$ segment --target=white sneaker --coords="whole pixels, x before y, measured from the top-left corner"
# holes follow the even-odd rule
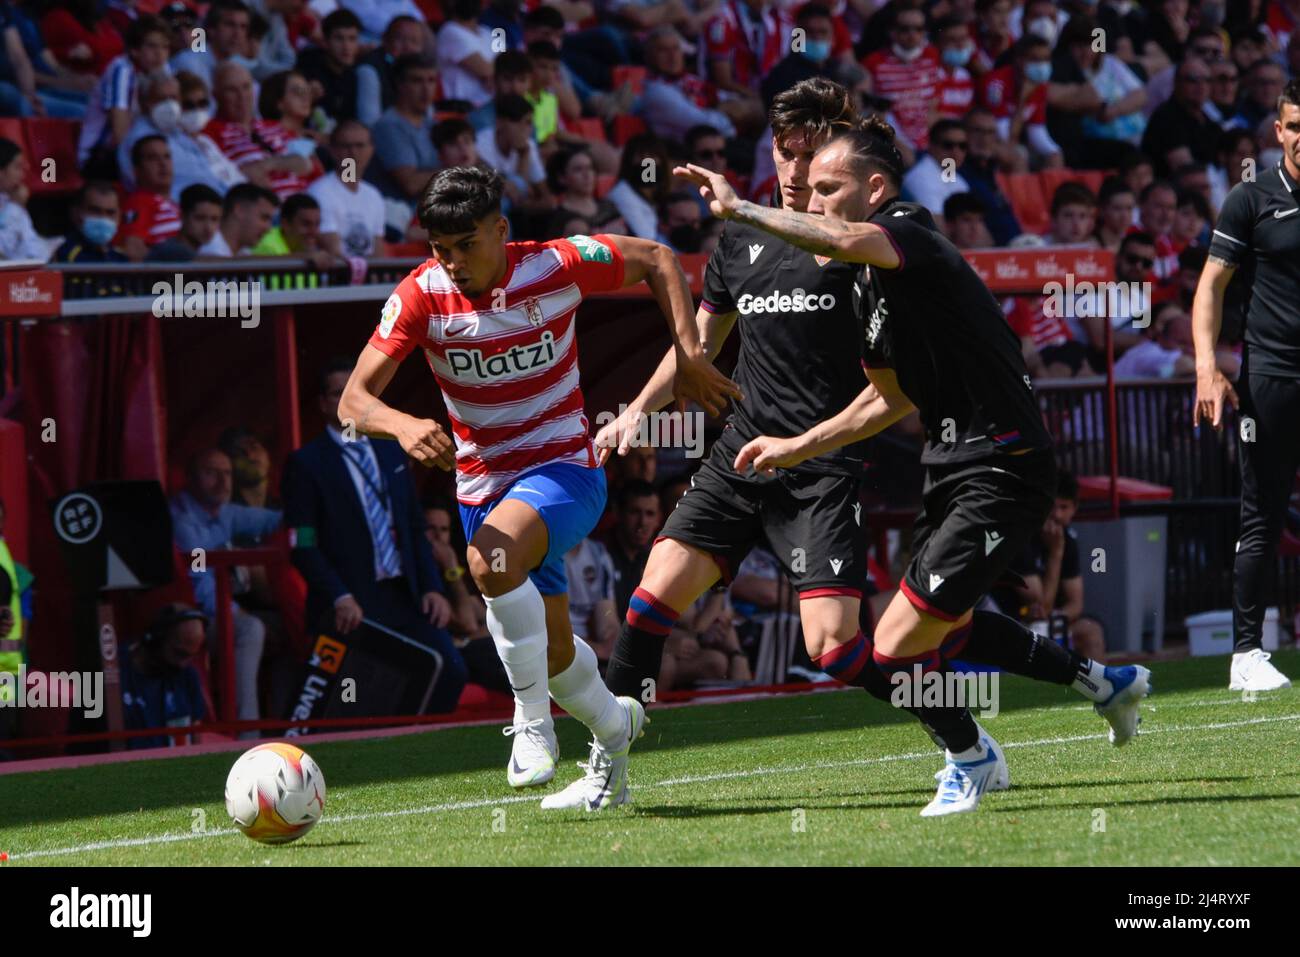
[[[619,751],[607,751],[594,739],[588,762],[578,764],[585,771],[583,776],[558,793],[546,796],[541,803],[542,809],[572,809],[580,807],[589,812],[627,803],[630,798],[628,783],[628,757],[631,744],[644,734],[644,726],[649,723],[643,705],[633,698],[624,696],[617,699],[627,716],[628,722],[627,742]]]
[[[1274,666],[1270,662],[1270,654],[1260,649],[1253,649],[1246,652],[1233,654],[1230,672],[1229,690],[1238,691],[1267,691],[1283,689],[1291,687],[1291,681]]]
[[[552,720],[548,718],[540,718],[517,722],[503,730],[503,735],[514,737],[510,761],[507,767],[508,784],[515,788],[529,787],[549,783],[554,777],[559,751]]]
[[[1001,750],[994,740],[985,733],[980,736],[984,754],[976,760],[964,762],[955,761],[949,754],[946,767],[935,775],[939,785],[935,798],[919,813],[924,817],[942,816],[973,811],[978,807],[982,796],[996,778],[999,765],[1005,763]]]

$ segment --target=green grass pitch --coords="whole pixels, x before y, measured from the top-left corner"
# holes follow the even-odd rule
[[[1065,689],[1004,677],[999,715],[982,723],[1007,748],[1013,790],[987,795],[977,813],[927,821],[917,814],[932,794],[938,756],[912,720],[854,690],[652,711],[647,734],[633,751],[633,804],[599,813],[540,811],[539,797],[578,776],[574,760],[585,757],[584,730],[570,718],[556,720],[563,754],[556,782],[545,789],[515,793],[504,783],[509,744],[494,727],[464,728],[365,741],[306,744],[324,772],[329,790],[324,820],[300,842],[283,847],[261,847],[230,828],[221,795],[235,752],[1,777],[0,849],[11,856],[4,866],[113,865],[655,864],[1288,865],[1300,863],[1300,689],[1261,694],[1253,703],[1226,689],[1227,659],[1214,657],[1156,664],[1141,737],[1121,750],[1106,743],[1104,724],[1081,698]],[[1274,656],[1282,671],[1300,676],[1300,653],[1291,650]]]

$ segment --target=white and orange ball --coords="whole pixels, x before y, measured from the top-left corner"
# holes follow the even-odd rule
[[[227,811],[236,826],[250,838],[265,844],[285,844],[302,837],[319,821],[324,809],[326,786],[321,770],[311,757],[295,746],[280,741],[256,746],[243,754],[233,765],[226,782],[225,797]]]

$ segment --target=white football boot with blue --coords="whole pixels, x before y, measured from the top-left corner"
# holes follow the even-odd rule
[[[1151,673],[1147,668],[1136,665],[1104,668],[1105,678],[1110,682],[1112,691],[1108,698],[1094,704],[1094,710],[1110,724],[1109,741],[1119,748],[1136,736],[1142,719],[1139,711],[1141,700],[1149,694]]]
[[[946,750],[947,765],[935,775],[939,783],[936,797],[919,813],[925,818],[973,811],[978,807],[982,796],[999,777],[999,768],[1006,774],[1006,762],[1001,748],[987,732],[981,732],[979,743],[980,754],[969,760],[958,760]],[[1004,779],[1009,787],[1009,773]]]
[[[602,746],[598,740],[593,740],[588,762],[578,764],[584,771],[583,776],[558,793],[546,796],[540,804],[543,809],[580,809],[594,811],[627,803],[630,799],[628,780],[629,751],[632,743],[644,734],[644,726],[649,723],[643,705],[633,697],[621,696],[616,699],[627,716],[627,732],[625,740],[617,750],[610,750]]]
[[[987,737],[992,743],[998,762],[998,766],[992,779],[987,786],[986,791],[1000,791],[1009,790],[1011,786],[1009,767],[1002,748],[998,744],[977,721],[976,725],[982,738]]]
[[[513,736],[512,753],[507,768],[509,785],[515,789],[546,784],[554,778],[559,749],[552,718],[548,717],[529,720],[516,716],[514,723],[502,731],[505,736]]]

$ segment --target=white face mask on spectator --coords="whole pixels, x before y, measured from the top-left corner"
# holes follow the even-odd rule
[[[184,110],[179,116],[179,125],[186,133],[197,134],[211,121],[211,110],[204,108]]]
[[[892,45],[892,50],[898,58],[906,62],[910,62],[916,59],[924,51],[924,45],[919,45],[912,47],[905,47],[896,43]]]
[[[162,133],[167,134],[173,132],[179,124],[181,116],[181,110],[179,101],[174,99],[168,99],[155,103],[150,112],[150,118],[154,124]]]

